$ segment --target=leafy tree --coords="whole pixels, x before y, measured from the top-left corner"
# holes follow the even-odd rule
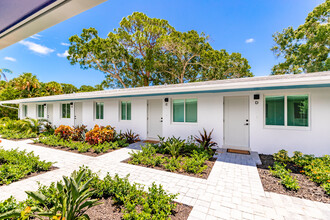
[[[80,37],[76,35],[69,38],[71,45],[69,49],[69,54],[68,58],[72,64],[79,63],[82,68],[92,68],[104,72],[107,78],[107,82],[112,86],[119,87],[125,87],[147,86],[153,83],[154,75],[154,69],[153,62],[157,53],[158,47],[157,42],[160,37],[171,32],[174,28],[170,26],[166,20],[154,18],[150,18],[144,14],[139,12],[135,12],[120,22],[120,27],[109,33],[107,38],[100,38],[97,31],[94,28],[84,29]]]
[[[61,84],[54,81],[46,83],[40,82],[34,74],[30,73],[23,73],[23,74],[6,82],[5,80],[0,81],[0,100],[11,100],[23,98],[38,97],[43,96],[63,94],[67,94],[79,91],[76,87],[70,84]],[[13,119],[17,118],[18,114],[17,110],[10,108],[0,107],[0,117],[9,117]],[[103,87],[100,85],[96,85],[95,87],[89,86],[82,86],[81,91],[90,91],[103,90]],[[18,107],[18,105],[9,105],[13,107]]]
[[[165,79],[165,83],[182,83],[186,82],[193,81],[198,77],[199,72],[199,68],[206,67],[202,69],[206,69],[209,65],[202,61],[201,57],[210,50],[213,50],[207,41],[207,37],[202,33],[200,36],[196,31],[192,30],[184,33],[178,31],[174,31],[170,34],[166,36],[163,36],[160,43],[163,55],[157,63],[160,73],[164,73],[158,77]]]
[[[42,86],[43,90],[44,88],[45,95],[56,95],[63,94],[63,89],[61,84],[57,82],[53,81],[47,83],[43,83]]]
[[[205,59],[202,71],[201,75],[198,81],[213,80],[226,79],[235,78],[250,77],[254,77],[250,70],[250,66],[247,59],[243,58],[240,53],[234,53],[230,54],[224,50],[210,50],[202,56],[202,59]]]
[[[78,88],[71,84],[61,83],[63,93],[66,94],[74,93],[78,91]]]
[[[120,27],[109,33],[106,38],[99,37],[98,32],[94,28],[84,29],[79,37],[77,34],[69,38],[71,44],[68,58],[72,65],[79,64],[84,69],[93,68],[101,71],[105,73],[106,79],[102,84],[106,87],[130,87],[145,86],[168,83],[179,83],[200,80],[205,80],[209,79],[207,74],[210,68],[219,71],[225,68],[226,73],[218,74],[213,77],[222,75],[236,77],[252,76],[247,60],[241,57],[240,54],[229,55],[227,60],[231,63],[225,65],[229,67],[211,65],[222,63],[216,61],[220,57],[211,57],[212,54],[217,55],[217,52],[209,53],[209,51],[215,51],[208,42],[208,37],[203,34],[199,34],[195,31],[181,32],[175,30],[166,20],[154,18],[150,18],[144,14],[139,12],[134,12],[133,14],[123,19],[120,23]]]
[[[31,73],[24,73],[18,77],[13,79],[10,83],[12,83],[15,89],[20,90],[21,92],[19,98],[28,98],[32,97],[39,96],[37,91],[41,86],[40,82],[39,81],[36,76]]]
[[[103,88],[90,86],[88,85],[83,85],[79,88],[79,92],[89,92],[103,90]]]
[[[5,80],[6,81],[8,81],[5,74],[7,73],[11,74],[12,72],[12,71],[8,69],[3,68],[1,69],[0,70],[0,81],[2,76]]]
[[[290,27],[284,29],[281,33],[277,32],[273,36],[276,45],[271,49],[277,57],[283,57],[284,61],[274,66],[272,69],[272,74],[289,74],[291,73],[296,74],[304,72],[311,73],[309,72],[326,71],[330,70],[330,59],[329,55],[330,49],[330,0],[326,0],[325,2],[316,7],[313,11],[308,14],[304,24],[300,25],[297,29]]]
[[[208,37],[203,34],[199,35],[196,31],[190,31],[182,33],[176,31],[162,39],[162,46],[164,53],[169,56],[160,62],[160,66],[166,67],[160,70],[169,74],[171,78],[170,82],[175,83],[182,83],[192,81],[219,80],[222,79],[247,77],[251,77],[254,75],[250,72],[250,68],[247,59],[243,58],[240,53],[234,53],[230,54],[223,49],[221,50],[214,50],[207,41]]]

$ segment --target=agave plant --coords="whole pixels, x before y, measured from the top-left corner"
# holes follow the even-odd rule
[[[51,219],[68,220],[89,220],[89,216],[85,213],[88,209],[101,204],[97,199],[90,199],[93,194],[94,194],[94,190],[91,190],[89,186],[92,180],[92,177],[86,181],[84,181],[87,171],[85,169],[78,171],[74,171],[71,175],[71,177],[63,177],[63,182],[57,182],[55,196],[55,204],[53,207],[49,208],[46,206],[48,197],[39,192],[35,192],[29,191],[25,192],[35,201],[34,204],[40,204],[36,207],[25,207],[24,210],[16,209],[0,215],[0,219],[8,219],[12,218],[19,219],[29,219],[29,217],[36,219],[43,219],[47,218]]]
[[[203,133],[199,132],[199,136],[196,136],[194,137],[196,142],[198,142],[201,146],[202,147],[206,150],[210,150],[210,148],[217,145],[217,143],[212,141],[212,137],[211,137],[213,132],[213,128],[209,134],[205,129],[203,129]]]

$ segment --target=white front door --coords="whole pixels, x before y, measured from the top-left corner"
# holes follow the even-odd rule
[[[162,124],[163,120],[162,111],[162,100],[160,99],[158,100],[148,100],[148,111],[147,122],[148,120],[147,126],[148,126],[147,130],[148,134],[147,137],[150,138],[154,139],[158,139],[158,135],[161,136],[162,136]]]
[[[75,126],[82,125],[82,104],[81,102],[77,102],[75,103],[74,104],[74,124]]]
[[[47,120],[51,123],[53,123],[53,104],[47,104]]]
[[[249,96],[242,96],[238,97],[232,96],[234,97],[224,97],[224,148],[227,148],[243,150],[250,150],[249,143]]]

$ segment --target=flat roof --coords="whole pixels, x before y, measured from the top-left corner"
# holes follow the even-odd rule
[[[0,50],[35,34],[67,19],[83,12],[108,0],[0,0]]]
[[[177,84],[144,87],[121,89],[113,89],[100,91],[76,93],[41,97],[22,99],[4,101],[0,101],[0,104],[38,103],[54,102],[59,101],[72,101],[81,100],[128,97],[137,97],[150,96],[187,94],[202,93],[219,93],[230,92],[249,91],[272,90],[288,89],[307,88],[311,88],[330,87],[330,71],[322,72],[304,74],[267,76],[257,77],[243,78],[220,80],[198,82]]]

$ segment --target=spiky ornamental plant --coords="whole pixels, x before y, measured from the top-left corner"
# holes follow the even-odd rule
[[[207,132],[204,127],[203,129],[203,133],[199,132],[199,136],[196,136],[194,137],[196,142],[198,142],[201,146],[202,147],[206,150],[207,150],[207,151],[211,149],[211,147],[216,146],[217,144],[217,143],[212,141],[212,137],[211,137],[213,132],[213,128],[210,133],[207,133]]]
[[[48,217],[49,219],[68,220],[88,220],[90,219],[86,212],[88,209],[101,204],[97,199],[90,199],[96,190],[91,190],[89,186],[92,180],[92,177],[86,181],[83,180],[87,172],[86,168],[81,170],[72,172],[71,177],[63,177],[64,182],[57,182],[56,189],[55,201],[55,205],[50,209],[46,206],[47,198],[46,196],[39,192],[33,192],[29,191],[25,192],[40,206],[34,207],[27,207],[23,210],[19,209],[16,209],[0,215],[0,219],[8,219],[12,218],[19,219],[29,219],[29,217],[33,217],[35,219],[44,219]],[[40,207],[44,206],[44,208]]]

